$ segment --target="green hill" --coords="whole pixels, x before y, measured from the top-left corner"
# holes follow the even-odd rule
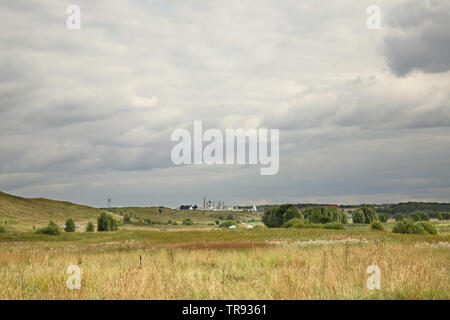
[[[47,225],[49,221],[53,221],[59,225],[63,224],[68,218],[73,218],[77,224],[86,225],[89,220],[95,222],[102,212],[108,211],[121,220],[126,213],[131,217],[131,224],[128,224],[122,228],[129,228],[136,224],[141,225],[150,219],[157,222],[166,223],[170,220],[180,224],[185,219],[189,218],[195,223],[202,223],[200,224],[212,223],[217,220],[221,221],[229,218],[240,221],[260,220],[260,213],[255,213],[243,211],[206,211],[201,210],[189,211],[181,211],[168,208],[152,207],[142,207],[104,208],[95,208],[64,201],[58,201],[40,198],[24,198],[15,196],[0,192],[0,225],[7,221],[8,225],[8,229],[19,231],[30,231],[33,226],[39,227]]]
[[[74,204],[69,202],[52,200],[40,198],[25,198],[14,196],[0,192],[0,223],[8,222],[8,227],[17,230],[27,230],[34,225],[37,227],[47,225],[50,220],[62,225],[68,218],[73,218],[78,223],[85,223],[90,220],[95,221],[104,210],[83,205]]]

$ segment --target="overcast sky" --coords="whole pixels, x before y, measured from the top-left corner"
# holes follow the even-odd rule
[[[179,205],[185,203],[201,204],[204,196],[231,204],[254,204],[290,202],[377,203],[416,200],[450,201],[450,1],[373,0],[311,1],[285,0],[195,0],[59,1],[2,0],[0,6],[0,190],[21,196],[59,199],[104,207],[111,196],[113,205]],[[205,128],[280,128],[280,167],[277,176],[260,176],[259,166],[174,166],[170,159],[172,131],[178,128],[192,129],[194,120],[203,120]],[[71,3],[81,7],[81,30],[68,30],[66,9]],[[368,30],[366,8],[374,3],[381,8],[381,30]]]

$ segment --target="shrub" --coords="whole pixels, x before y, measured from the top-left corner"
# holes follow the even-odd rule
[[[293,218],[283,224],[283,228],[307,228],[308,226],[308,222],[303,219],[297,218]]]
[[[379,220],[373,220],[371,224],[371,228],[374,230],[378,230],[383,231],[384,229],[384,227],[381,221]]]
[[[428,234],[432,234],[433,235],[437,234],[437,230],[434,225],[430,222],[424,221],[420,221],[422,222],[417,222],[417,225],[419,225],[423,227]]]
[[[70,218],[66,221],[65,226],[66,226],[65,231],[68,232],[75,232],[76,227],[75,224],[74,220],[71,218]]]
[[[403,221],[405,219],[405,215],[401,213],[398,213],[394,215],[395,220],[396,222]]]
[[[104,231],[114,231],[118,229],[118,223],[116,219],[110,214],[103,212],[98,219],[97,224],[97,231],[101,232]]]
[[[6,233],[6,228],[2,225],[0,225],[0,233]]]
[[[388,222],[389,216],[389,215],[385,213],[382,213],[378,214],[378,217],[379,221],[383,222],[384,223]]]
[[[184,225],[192,225],[194,224],[192,220],[189,218],[185,219],[184,219],[182,223]]]
[[[374,220],[378,219],[378,218],[374,209],[366,205],[363,205],[352,213],[353,224],[354,223],[363,223],[368,224],[372,222]]]
[[[319,207],[308,208],[301,211],[301,212],[308,221],[312,223],[319,223],[323,224],[328,223],[341,223],[345,224],[348,223],[348,218],[345,212],[333,207],[329,207],[317,206]]]
[[[36,231],[36,233],[40,234],[55,235],[59,235],[61,232],[59,227],[52,221],[51,221],[48,226],[41,228]]]
[[[396,224],[393,229],[394,234],[395,233],[410,234],[427,234],[427,232],[422,225],[420,225],[408,219],[409,220],[404,220],[400,222],[396,223]]]
[[[271,206],[266,209],[263,214],[263,223],[268,227],[278,227],[276,228],[282,227],[284,223],[294,218],[303,218],[302,213],[294,205],[290,204],[284,204],[286,205],[275,206]]]
[[[94,225],[90,220],[87,225],[86,232],[94,232],[95,228],[94,230]]]
[[[123,222],[124,224],[132,222],[131,221],[131,216],[127,213],[125,213],[123,220]]]
[[[221,228],[228,228],[233,225],[237,226],[236,225],[238,224],[234,221],[232,220],[228,220],[226,221],[225,221],[218,226]]]

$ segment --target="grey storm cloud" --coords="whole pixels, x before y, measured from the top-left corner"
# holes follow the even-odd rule
[[[232,0],[145,1],[129,0],[119,2],[78,0],[82,19],[81,30],[68,31],[66,27],[67,3],[59,1],[4,0],[0,7],[0,190],[24,196],[47,197],[102,206],[110,196],[115,205],[175,205],[198,202],[206,195],[231,204],[313,201],[322,202],[383,202],[409,200],[448,200],[450,195],[450,106],[448,18],[448,4],[443,1],[377,1],[390,27],[375,31],[366,29],[367,8],[373,2],[357,0],[334,2],[323,0],[306,1]],[[178,128],[192,129],[194,120],[202,120],[205,128],[280,128],[280,170],[276,176],[259,176],[259,166],[175,166],[171,161],[171,133]]]
[[[387,62],[391,70],[398,76],[404,76],[413,71],[421,71],[427,73],[436,73],[450,71],[450,2],[445,0],[433,0],[427,1],[415,0],[409,1],[399,6],[390,12],[387,20],[392,30],[387,36],[385,40],[385,51]]]

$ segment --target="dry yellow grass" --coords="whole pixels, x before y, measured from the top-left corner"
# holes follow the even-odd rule
[[[438,245],[422,246],[411,243],[381,242],[347,245],[339,244],[299,247],[294,245],[290,246],[220,249],[157,248],[132,249],[110,248],[106,245],[95,248],[73,244],[67,246],[41,242],[19,243],[0,243],[0,299],[449,299],[450,283],[449,275],[450,263],[450,248]],[[69,290],[65,284],[69,276],[66,272],[68,265],[79,265],[82,271],[82,286],[80,290]],[[366,289],[367,266],[377,264],[381,269],[381,290],[370,290]]]

